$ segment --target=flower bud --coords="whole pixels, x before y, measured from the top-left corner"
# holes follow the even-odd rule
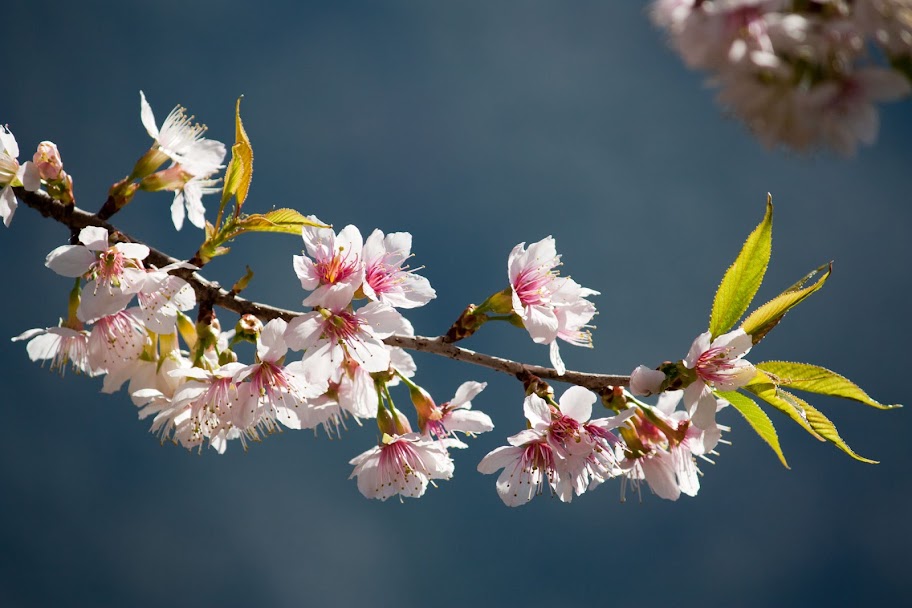
[[[236,335],[254,341],[259,336],[263,329],[263,323],[255,316],[251,314],[244,314],[239,320],[235,327]]]
[[[63,167],[62,161],[57,146],[52,142],[48,141],[44,141],[39,144],[36,152],[33,157],[33,161],[38,170],[40,177],[47,181],[55,181],[61,178],[61,174]]]
[[[384,407],[380,407],[378,411],[377,422],[380,431],[386,435],[402,435],[413,432],[407,418],[400,412],[394,408],[392,412],[388,409]]]
[[[140,183],[140,188],[146,191],[155,192],[165,190],[173,191],[182,189],[184,186],[193,176],[189,173],[179,164],[175,165],[147,176]]]
[[[424,433],[428,420],[438,420],[443,416],[439,408],[438,408],[429,393],[419,386],[409,383],[408,386],[411,400],[417,412],[419,429]]]

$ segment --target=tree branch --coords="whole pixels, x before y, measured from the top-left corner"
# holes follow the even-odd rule
[[[630,376],[587,373],[568,370],[563,376],[552,368],[527,364],[466,349],[444,341],[444,337],[433,338],[418,336],[412,337],[395,335],[383,340],[386,344],[410,350],[429,353],[485,367],[519,377],[529,372],[543,379],[560,381],[584,387],[597,392],[603,392],[610,387],[629,385]],[[251,314],[265,321],[280,317],[287,321],[304,313],[274,307],[244,299],[220,287],[218,283],[208,280],[184,265],[173,269],[169,272],[187,281],[195,291],[198,301],[206,301],[240,315]],[[87,226],[97,226],[107,229],[113,242],[142,242],[122,232],[96,215],[58,201],[41,191],[29,192],[17,186],[14,191],[20,201],[43,215],[77,231]],[[151,247],[147,261],[159,268],[183,262]]]

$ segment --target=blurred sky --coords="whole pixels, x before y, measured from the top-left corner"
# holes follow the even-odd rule
[[[210,127],[210,136],[230,143],[237,95],[256,156],[250,211],[290,205],[334,224],[413,232],[415,258],[440,298],[409,316],[420,334],[441,334],[464,306],[506,286],[506,256],[516,243],[555,235],[566,273],[601,292],[594,350],[561,348],[570,369],[626,373],[638,364],[681,358],[706,325],[714,288],[748,232],[759,222],[768,190],[776,203],[773,260],[758,299],[769,298],[819,264],[835,259],[834,275],[823,291],[791,314],[749,357],[813,362],[846,374],[883,402],[907,402],[910,274],[911,102],[884,107],[879,142],[851,159],[766,150],[715,105],[702,75],[686,71],[649,22],[642,3],[617,1],[273,2],[163,0],[156,2],[16,2],[4,7],[6,74],[0,109],[26,156],[42,138],[58,143],[82,208],[97,210],[110,184],[125,175],[150,143],[139,121],[139,89],[144,90],[160,121],[179,102]],[[55,375],[29,362],[22,343],[1,342],[4,438],[0,446],[0,606],[323,605],[356,606],[746,606],[871,605],[907,597],[912,494],[908,411],[882,412],[834,399],[814,399],[859,453],[883,461],[875,466],[859,464],[771,412],[792,470],[786,470],[732,409],[719,416],[732,430],[716,465],[705,465],[700,496],[668,503],[646,492],[621,504],[617,481],[566,504],[544,496],[517,510],[501,505],[491,477],[474,472],[480,458],[524,426],[518,382],[468,365],[418,355],[418,382],[444,401],[468,378],[490,382],[475,404],[492,415],[497,428],[456,455],[456,476],[419,500],[372,502],[359,495],[347,461],[375,442],[376,428],[352,426],[341,440],[290,431],[225,456],[160,446],[125,394],[100,395],[100,380]],[[66,230],[22,206],[0,240],[8,265],[0,337],[55,323],[64,312],[69,281],[43,268],[44,255],[69,237]],[[303,244],[295,237],[251,235],[205,270],[210,277],[230,284],[250,265],[256,273],[249,296],[299,309],[302,293],[290,263]],[[178,256],[191,256],[202,234],[190,225],[175,234],[168,213],[170,195],[141,194],[115,221],[124,230]],[[547,364],[547,352],[514,328],[495,326],[466,341],[466,347]]]

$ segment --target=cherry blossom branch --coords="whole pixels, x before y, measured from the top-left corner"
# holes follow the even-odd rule
[[[383,340],[386,344],[410,350],[429,353],[481,366],[518,377],[532,374],[542,379],[560,381],[584,387],[597,392],[604,392],[613,386],[629,386],[630,376],[588,373],[568,370],[563,374],[552,368],[527,364],[474,351],[451,344],[444,336],[434,338],[419,336],[414,337],[394,335]],[[275,307],[245,299],[223,288],[217,283],[204,278],[182,261],[150,247],[149,262],[160,268],[176,264],[170,273],[187,281],[194,290],[201,307],[217,306],[241,315],[252,314],[265,322],[277,318],[290,320],[304,313]],[[13,191],[21,202],[37,211],[43,216],[54,220],[76,231],[88,226],[104,227],[116,242],[140,242],[97,216],[73,206],[61,202],[41,191],[31,192],[17,186]]]

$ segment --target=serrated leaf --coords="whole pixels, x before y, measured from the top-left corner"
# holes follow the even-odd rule
[[[713,339],[729,331],[745,312],[759,288],[765,274],[771,254],[772,234],[772,216],[773,208],[769,194],[764,218],[748,237],[734,262],[727,270],[715,295],[710,320],[709,329]]]
[[[264,214],[255,214],[244,217],[238,220],[236,234],[244,232],[276,232],[300,235],[303,226],[311,226],[324,228],[328,226],[312,220],[293,209],[276,209]]]
[[[232,286],[231,293],[235,295],[239,294],[248,286],[254,275],[254,274],[250,267],[246,265],[246,271],[244,276],[240,279]]]
[[[855,401],[879,409],[892,409],[902,407],[901,405],[884,405],[871,398],[867,393],[851,381],[844,377],[828,369],[811,364],[780,361],[771,361],[758,364],[756,367],[773,376],[780,386],[786,386],[790,389],[843,398]]]
[[[870,464],[878,464],[878,462],[861,456],[854,452],[839,435],[834,424],[821,412],[802,399],[786,391],[780,390],[780,394],[785,398],[796,401],[804,411],[808,422],[813,429],[828,442],[832,443],[837,447],[856,460]]]
[[[758,397],[767,403],[785,414],[820,442],[825,440],[812,428],[807,419],[805,413],[794,400],[784,399],[779,390],[774,380],[761,371],[746,385],[742,388]]]
[[[744,331],[752,336],[753,345],[759,343],[766,335],[771,330],[782,320],[786,313],[822,287],[832,272],[832,262],[820,267],[809,274],[803,279],[773,299],[753,311],[744,321],[741,326]],[[808,287],[800,287],[807,281],[825,268],[826,272],[812,285]]]
[[[726,392],[719,391],[714,393],[729,402],[745,419],[753,429],[772,449],[786,468],[790,468],[781,449],[776,431],[770,419],[757,403],[750,398],[736,391]]]
[[[222,208],[233,195],[237,198],[237,211],[242,206],[247,196],[252,178],[253,166],[253,154],[251,145],[240,117],[240,104],[242,97],[239,97],[236,104],[236,141],[232,148],[232,157],[226,170],[221,204]]]

